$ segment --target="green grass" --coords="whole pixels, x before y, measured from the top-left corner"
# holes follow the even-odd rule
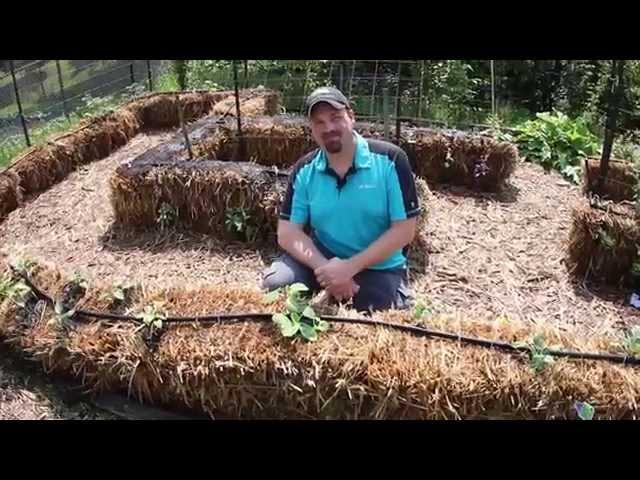
[[[83,120],[92,117],[101,115],[115,109],[120,105],[134,97],[144,89],[143,85],[135,84],[116,95],[95,98],[88,96],[84,98],[84,106],[72,113],[67,121],[66,117],[62,116],[53,119],[36,128],[29,129],[29,134],[32,146],[41,144],[51,137],[74,128]],[[21,133],[6,138],[0,141],[0,169],[4,168],[15,158],[28,149],[23,134]]]
[[[70,90],[76,85],[86,81],[102,71],[108,69],[113,66],[114,61],[105,62],[99,61],[89,67],[82,70],[76,75],[72,77],[72,73],[76,70],[68,60],[60,60],[60,64],[65,90]],[[45,108],[39,101],[50,102],[47,97],[43,97],[39,83],[36,83],[27,90],[20,91],[20,98],[22,105],[23,111],[28,112],[37,111]],[[55,61],[49,61],[40,69],[46,73],[46,78],[43,83],[45,91],[48,95],[54,94],[58,95],[60,90]],[[17,107],[13,101],[12,103],[0,108],[0,116],[14,115],[17,111]],[[10,75],[0,81],[0,86],[11,84],[12,80]],[[17,73],[18,82],[20,82],[21,74]]]

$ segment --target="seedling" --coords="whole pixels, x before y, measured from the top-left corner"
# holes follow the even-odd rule
[[[536,373],[540,373],[547,367],[554,363],[554,358],[548,354],[549,349],[545,342],[544,334],[536,334],[531,342],[519,342],[514,345],[518,347],[526,347],[529,349],[530,359],[530,364]]]
[[[70,327],[70,321],[75,314],[75,309],[66,310],[62,302],[59,299],[54,306],[54,311],[55,315],[54,319],[50,320],[49,323],[57,326],[63,328]]]
[[[576,402],[574,406],[576,410],[578,417],[582,420],[592,420],[594,416],[595,410],[593,406],[586,402]]]
[[[86,279],[78,272],[75,272],[73,277],[71,281],[72,285],[73,285],[80,288],[84,290],[88,290],[88,283]]]
[[[161,330],[163,326],[163,322],[166,318],[166,315],[160,311],[161,306],[157,303],[152,305],[147,305],[142,312],[134,316],[141,321],[141,325],[136,330],[137,332],[146,328],[151,338],[157,330]]]
[[[625,335],[623,343],[623,347],[626,353],[632,356],[636,357],[640,357],[640,326],[634,326]]]
[[[8,275],[4,275],[0,281],[0,299],[7,299],[20,307],[24,307],[27,296],[31,293],[31,288],[27,285],[26,285],[22,279],[17,280]]]
[[[15,263],[14,267],[16,271],[24,275],[28,275],[31,274],[37,263],[31,259],[27,258],[21,258]]]
[[[428,302],[426,303],[420,300],[416,304],[414,308],[413,316],[415,320],[421,320],[424,316],[428,317],[433,315],[433,311],[432,307]]]
[[[226,215],[225,226],[228,232],[237,235],[243,236],[245,241],[254,242],[258,232],[257,227],[253,224],[252,217],[242,208],[227,209]]]
[[[102,298],[108,300],[112,302],[124,302],[127,292],[131,287],[130,285],[114,284],[110,290],[110,291],[104,294]]]
[[[309,300],[303,297],[303,293],[309,290],[304,284],[296,283],[286,288],[287,297],[286,304],[286,312],[273,314],[272,321],[278,325],[283,336],[288,338],[292,338],[299,335],[308,341],[316,341],[318,337],[318,332],[324,332],[328,330],[329,324],[319,318],[313,309],[309,304]]]
[[[166,230],[171,226],[176,224],[178,217],[178,213],[177,209],[174,209],[169,203],[163,202],[160,207],[158,211],[157,223],[159,224],[162,230]]]

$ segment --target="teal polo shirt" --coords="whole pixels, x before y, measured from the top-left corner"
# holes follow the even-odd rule
[[[394,144],[379,140],[365,139],[355,132],[356,147],[353,165],[342,180],[328,164],[326,153],[319,148],[307,154],[297,161],[289,177],[288,187],[280,212],[280,218],[297,224],[310,226],[314,238],[339,258],[349,258],[363,251],[391,227],[392,223],[417,216],[420,211],[413,174],[406,153]],[[383,261],[369,268],[378,270],[406,267],[406,257],[400,248]]]

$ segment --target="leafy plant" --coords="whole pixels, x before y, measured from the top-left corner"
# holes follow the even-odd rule
[[[108,300],[112,302],[116,301],[119,302],[123,302],[126,297],[127,290],[131,289],[131,285],[115,284],[111,287],[110,291],[103,295],[103,298]]]
[[[634,326],[625,335],[623,343],[623,347],[626,352],[630,355],[636,357],[640,357],[640,326]]]
[[[273,303],[277,300],[281,293],[282,290],[283,289],[279,288],[265,294],[262,301],[263,304],[269,304]]]
[[[169,204],[163,201],[158,211],[157,222],[160,224],[161,230],[165,230],[171,226],[176,224],[178,216],[178,211]]]
[[[574,406],[576,410],[578,417],[582,420],[592,420],[594,416],[595,410],[593,406],[586,402],[576,402]]]
[[[161,305],[156,303],[152,305],[147,305],[142,312],[135,315],[135,317],[141,321],[141,325],[136,330],[137,332],[146,328],[151,337],[158,330],[162,329],[164,320],[166,319],[166,315],[161,310]]]
[[[88,283],[86,279],[78,272],[75,272],[71,282],[73,285],[81,288],[84,290],[88,290]]]
[[[26,298],[31,292],[31,288],[27,285],[26,285],[22,279],[17,280],[8,275],[4,275],[0,282],[0,299],[7,299],[13,302],[20,307],[24,307]]]
[[[24,257],[26,258],[21,258],[15,263],[14,268],[19,272],[25,275],[29,275],[33,270],[37,263],[31,259]]]
[[[431,305],[420,300],[415,304],[413,315],[414,319],[419,320],[426,316],[430,316],[434,313]]]
[[[529,350],[530,360],[530,364],[536,373],[540,373],[547,367],[554,363],[554,358],[548,354],[549,349],[546,345],[545,341],[544,334],[538,334],[533,337],[532,342],[519,342],[514,345],[518,347],[527,347]]]
[[[54,324],[59,327],[65,328],[70,326],[70,321],[75,314],[75,309],[66,310],[62,302],[59,299],[54,306],[54,311],[55,315],[54,319],[50,320],[48,324]]]
[[[558,111],[538,113],[535,120],[528,120],[516,128],[517,132],[515,138],[521,153],[529,160],[540,164],[547,170],[556,169],[566,178],[575,183],[579,182],[582,160],[598,151],[599,145],[598,139],[588,128],[585,119],[571,119],[563,113]]]
[[[235,208],[233,209],[229,209],[226,213],[225,226],[228,232],[234,234],[241,236],[246,242],[254,242],[256,238],[258,231],[257,227],[253,224],[252,217],[242,208]]]
[[[286,313],[275,313],[272,318],[273,322],[277,324],[283,336],[289,338],[299,335],[308,341],[316,341],[318,337],[318,332],[323,332],[328,330],[329,324],[319,318],[313,309],[309,304],[309,300],[303,297],[303,293],[309,290],[304,284],[296,283],[286,288],[287,297],[286,304]]]

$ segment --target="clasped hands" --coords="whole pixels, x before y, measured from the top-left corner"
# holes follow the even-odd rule
[[[349,261],[334,257],[322,266],[315,269],[314,273],[319,284],[334,298],[339,301],[348,300],[357,294],[360,288],[353,278],[357,272],[353,264]]]

